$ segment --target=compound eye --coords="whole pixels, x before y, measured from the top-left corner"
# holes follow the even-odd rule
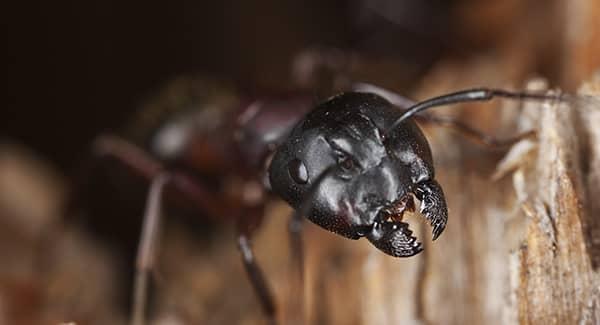
[[[345,157],[341,159],[340,160],[338,163],[344,171],[352,171],[354,168],[354,162],[351,158]]]
[[[297,159],[294,159],[289,162],[288,167],[288,171],[291,178],[298,184],[306,184],[308,181],[309,177],[307,169],[305,165],[301,160]]]
[[[349,155],[345,153],[340,151],[336,151],[335,154],[337,162],[337,164],[341,169],[342,171],[347,172],[347,173],[352,172],[358,167],[354,159]]]

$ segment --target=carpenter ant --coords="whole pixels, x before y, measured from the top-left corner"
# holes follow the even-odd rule
[[[431,224],[433,241],[441,235],[447,224],[448,212],[442,188],[435,179],[433,158],[428,142],[415,120],[451,126],[489,146],[506,146],[532,134],[528,132],[509,139],[499,140],[484,134],[456,120],[431,116],[420,112],[433,107],[471,101],[486,101],[496,97],[538,100],[560,100],[562,96],[511,92],[494,89],[472,89],[452,93],[415,103],[377,87],[362,84],[349,91],[333,96],[314,107],[310,97],[300,95],[281,98],[253,98],[237,104],[237,108],[229,111],[235,122],[212,129],[211,134],[192,128],[174,130],[168,126],[154,135],[159,140],[175,133],[181,135],[177,152],[164,162],[154,158],[141,149],[116,137],[106,136],[99,139],[95,146],[99,153],[115,157],[151,181],[138,253],[132,324],[144,323],[146,289],[149,272],[153,265],[153,247],[157,234],[163,191],[166,187],[186,197],[202,211],[215,216],[231,216],[237,226],[237,240],[243,263],[266,316],[274,323],[275,305],[266,280],[255,259],[251,246],[251,238],[262,217],[266,199],[272,192],[290,204],[295,210],[290,222],[293,259],[302,268],[300,225],[304,216],[323,228],[352,240],[364,237],[383,253],[396,257],[410,257],[422,251],[423,247],[403,220],[403,212],[415,210],[414,197],[420,201],[420,214]],[[209,157],[213,166],[220,166],[220,172],[234,174],[239,180],[237,190],[222,196],[213,192],[189,171],[207,164]]]

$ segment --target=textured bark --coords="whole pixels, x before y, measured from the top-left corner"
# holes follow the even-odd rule
[[[597,71],[600,65],[600,21],[598,18],[600,14],[600,2],[591,0],[561,0],[559,2],[562,7],[562,17],[565,34],[565,40],[563,48],[563,52],[564,58],[561,63],[562,75],[563,82],[567,87],[572,88],[577,86],[581,80],[587,80]]]

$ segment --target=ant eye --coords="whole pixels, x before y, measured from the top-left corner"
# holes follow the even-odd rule
[[[301,184],[306,184],[308,181],[309,177],[308,172],[306,167],[302,161],[298,159],[292,159],[288,164],[288,171],[290,176],[296,183]]]
[[[343,169],[347,171],[354,169],[354,162],[351,158],[345,157],[341,159],[340,159],[338,163],[341,167]]]

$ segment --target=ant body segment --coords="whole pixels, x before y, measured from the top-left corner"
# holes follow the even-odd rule
[[[304,217],[327,230],[350,239],[365,238],[380,251],[395,257],[410,257],[422,251],[423,247],[403,220],[404,212],[415,210],[414,197],[420,202],[419,213],[431,224],[433,241],[442,234],[448,222],[448,211],[442,187],[435,179],[433,158],[428,142],[416,121],[453,127],[484,144],[496,147],[510,145],[534,133],[529,132],[501,140],[484,134],[456,120],[431,116],[421,112],[433,107],[472,101],[484,101],[499,97],[512,99],[561,100],[562,96],[511,92],[493,89],[474,89],[456,92],[416,103],[374,86],[359,84],[353,90],[333,96],[314,107],[310,97],[301,95],[282,98],[252,98],[230,111],[235,125],[225,125],[210,136],[189,128],[177,156],[167,162],[156,159],[141,149],[116,137],[104,136],[95,143],[97,153],[114,157],[149,180],[151,184],[146,207],[136,266],[132,324],[144,324],[146,292],[149,274],[154,262],[154,244],[157,237],[163,190],[175,191],[188,199],[200,210],[214,216],[231,216],[237,227],[237,241],[245,268],[267,318],[274,324],[276,307],[264,275],[252,253],[251,238],[261,220],[267,198],[273,193],[294,208],[289,227],[293,260],[302,275],[302,257],[301,224]],[[223,173],[234,173],[240,180],[237,192],[224,195],[215,194],[188,170],[200,168],[202,161],[209,156],[213,164],[220,165]],[[221,139],[220,146],[210,143],[210,139]]]

